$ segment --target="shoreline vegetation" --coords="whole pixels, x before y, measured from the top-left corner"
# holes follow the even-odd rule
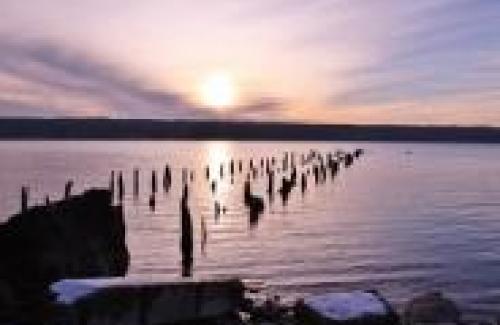
[[[407,125],[350,125],[310,124],[275,122],[212,121],[190,120],[151,120],[145,119],[67,118],[48,119],[38,118],[0,118],[0,140],[224,140],[257,141],[341,141],[420,142],[467,143],[500,143],[500,128],[484,126],[445,126],[431,125],[427,126]]]

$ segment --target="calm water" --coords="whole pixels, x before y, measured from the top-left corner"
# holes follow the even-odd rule
[[[416,293],[440,288],[469,310],[481,313],[491,313],[500,307],[500,146],[475,145],[351,143],[310,143],[170,142],[0,142],[0,183],[2,187],[0,207],[4,219],[18,210],[20,185],[25,184],[31,187],[31,201],[41,202],[46,193],[55,199],[61,197],[66,179],[75,179],[75,191],[92,186],[108,186],[110,169],[124,170],[127,186],[125,204],[129,246],[132,256],[130,273],[179,275],[179,203],[182,166],[195,170],[195,179],[191,186],[190,204],[195,232],[195,275],[227,274],[263,280],[274,289],[285,294],[305,294],[350,288],[376,288],[398,306]],[[208,163],[212,166],[212,175],[218,175],[218,166],[232,157],[245,160],[246,168],[250,157],[280,156],[284,151],[307,152],[312,148],[326,153],[340,149],[351,150],[357,147],[364,147],[367,153],[348,170],[342,169],[334,182],[329,177],[325,185],[314,186],[310,178],[308,192],[303,196],[296,187],[287,206],[283,206],[278,196],[271,205],[266,201],[266,211],[252,228],[242,200],[244,175],[237,175],[232,186],[226,172],[216,194],[212,196],[202,168]],[[158,195],[156,212],[150,212],[147,205],[152,169],[162,170],[167,161],[173,169],[173,186],[170,193]],[[141,195],[138,201],[132,199],[132,168],[141,167]],[[208,241],[204,254],[200,247],[201,218],[205,219],[208,230]],[[215,219],[214,208],[215,198],[228,208],[227,213]],[[253,183],[253,191],[265,195],[265,178],[261,177]]]

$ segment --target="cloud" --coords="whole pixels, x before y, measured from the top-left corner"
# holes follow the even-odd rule
[[[0,116],[101,116],[122,118],[203,119],[253,119],[257,120],[279,118],[280,114],[285,108],[285,103],[278,98],[266,97],[257,97],[226,111],[220,111],[194,104],[174,91],[152,87],[145,81],[132,77],[123,70],[84,54],[75,52],[53,43],[34,41],[19,42],[0,38]]]
[[[14,105],[4,105],[0,107],[0,115],[16,115],[16,113],[6,112],[14,107],[29,106],[31,115],[36,112],[36,103],[32,102],[38,98],[39,113],[43,115],[52,110],[56,114],[60,114],[76,116],[80,115],[87,116],[93,112],[119,117],[164,117],[198,117],[210,114],[192,105],[180,95],[171,91],[149,87],[146,83],[133,78],[117,68],[80,53],[76,53],[55,44],[36,41],[15,41],[0,39],[0,74],[3,78],[0,84],[1,96],[9,96],[9,101],[14,104],[14,100],[18,98],[18,106]],[[33,89],[28,102],[26,98],[26,88]],[[7,87],[14,83],[17,87]],[[25,111],[20,110],[20,116]]]
[[[420,9],[409,12],[393,3],[392,14],[386,17],[388,29],[383,28],[380,32],[384,34],[374,37],[372,58],[342,71],[335,71],[333,78],[341,78],[343,82],[341,87],[332,90],[329,101],[333,107],[366,107],[371,105],[376,115],[378,106],[391,105],[408,102],[434,104],[436,120],[451,113],[448,108],[439,109],[439,104],[450,101],[459,94],[474,97],[478,100],[475,106],[482,104],[481,99],[491,98],[487,94],[500,91],[500,76],[497,72],[500,67],[497,57],[500,50],[500,34],[496,33],[500,25],[500,2],[496,1],[442,1],[431,6],[428,1],[422,1]],[[452,113],[448,119],[455,120]],[[456,108],[461,106],[457,99]],[[408,116],[412,116],[413,112],[408,112]]]

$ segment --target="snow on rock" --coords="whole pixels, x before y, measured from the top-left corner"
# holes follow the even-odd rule
[[[353,291],[355,292],[343,293],[332,293],[306,298],[304,302],[306,306],[313,311],[319,313],[322,317],[333,320],[344,321],[361,318],[369,316],[386,316],[389,312],[385,302],[377,295],[371,292],[363,291]]]
[[[56,294],[56,299],[58,303],[71,304],[86,296],[91,294],[107,286],[106,283],[106,279],[68,279],[64,280],[61,280],[54,283],[49,287],[51,291]]]
[[[243,284],[238,278],[185,278],[157,275],[128,275],[124,277],[102,278],[70,279],[57,281],[50,286],[50,290],[55,294],[57,309],[57,324],[79,324],[81,317],[85,318],[88,324],[104,324],[111,325],[138,324],[138,319],[148,319],[147,324],[170,324],[184,322],[191,322],[231,315],[235,313],[243,301]]]
[[[50,286],[50,291],[56,295],[56,302],[69,305],[74,303],[83,298],[99,292],[100,290],[107,289],[133,288],[157,286],[181,286],[184,284],[192,285],[201,284],[209,282],[224,284],[223,283],[228,281],[233,282],[234,278],[227,278],[205,277],[200,279],[163,275],[148,274],[150,275],[129,275],[121,277],[81,278],[83,279],[65,279],[54,282]]]

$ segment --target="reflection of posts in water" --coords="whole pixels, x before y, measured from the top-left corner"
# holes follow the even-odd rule
[[[214,206],[215,216],[219,216],[221,212],[221,207],[219,202],[217,201],[215,201]]]
[[[205,171],[206,179],[209,180],[210,176],[210,170],[209,166],[206,166]]]
[[[224,175],[224,168],[222,163],[220,166],[220,178],[222,179]]]
[[[192,271],[193,257],[193,231],[190,211],[188,205],[188,189],[187,184],[184,187],[183,194],[181,200],[181,241],[180,245],[182,257],[182,276],[190,276]]]
[[[156,200],[155,195],[153,192],[150,196],[149,201],[149,206],[151,211],[155,211],[156,204]]]
[[[133,194],[135,199],[137,199],[139,195],[139,170],[136,168],[134,168],[133,175]]]
[[[249,214],[249,223],[251,228],[254,228],[258,225],[260,212],[256,210],[252,209],[250,209]]]
[[[252,170],[253,178],[254,179],[256,179],[258,176],[258,170],[259,169],[255,168]]]
[[[243,164],[242,160],[239,160],[238,165],[239,173],[242,173],[243,169]]]
[[[208,235],[207,227],[206,224],[205,219],[202,215],[201,220],[201,251],[203,255],[206,255],[206,247]]]
[[[182,183],[185,184],[187,183],[187,170],[186,168],[182,168]]]
[[[234,174],[234,161],[235,160],[231,159],[230,164],[230,173],[232,177]]]
[[[29,188],[25,186],[22,186],[21,191],[21,210],[22,212],[26,212],[28,208],[28,202]]]
[[[215,180],[214,179],[211,183],[211,190],[213,194],[215,193],[217,186],[217,184]]]

